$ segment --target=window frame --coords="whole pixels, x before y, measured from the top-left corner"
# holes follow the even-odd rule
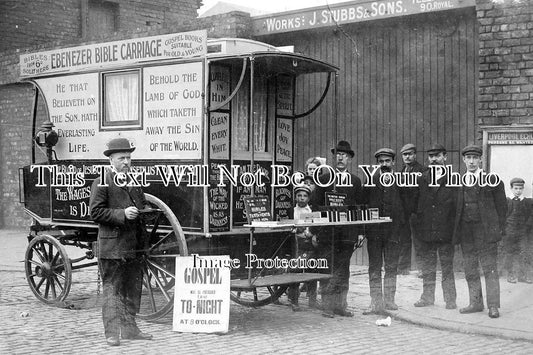
[[[143,91],[143,81],[141,68],[134,68],[130,69],[101,72],[100,79],[102,83],[100,94],[101,112],[101,118],[99,124],[100,131],[132,130],[143,130],[143,99],[142,95]],[[108,113],[106,105],[107,104],[106,99],[107,88],[106,83],[106,77],[117,75],[121,75],[132,74],[132,73],[136,74],[138,81],[137,94],[137,120],[111,121],[107,121],[107,117]]]

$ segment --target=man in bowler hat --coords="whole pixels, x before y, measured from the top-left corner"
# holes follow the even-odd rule
[[[140,331],[136,323],[135,318],[140,306],[142,283],[142,273],[140,261],[140,250],[144,249],[146,235],[144,226],[139,217],[140,211],[147,205],[143,191],[140,187],[117,186],[116,181],[126,181],[126,175],[129,171],[131,166],[131,154],[135,149],[127,138],[115,138],[110,141],[104,155],[109,158],[111,169],[106,172],[105,185],[98,177],[94,182],[91,188],[90,207],[91,218],[99,224],[98,241],[98,264],[103,286],[103,299],[102,312],[106,341],[108,345],[115,346],[120,345],[120,338],[148,340],[153,336]]]
[[[461,245],[464,263],[465,275],[469,291],[469,306],[460,309],[460,313],[482,312],[484,308],[479,269],[479,263],[483,270],[486,286],[486,295],[489,318],[499,318],[500,294],[499,276],[497,266],[498,243],[501,239],[505,224],[507,209],[507,204],[504,187],[502,181],[496,186],[480,186],[482,148],[476,145],[469,145],[462,150],[463,161],[466,165],[467,173],[474,174],[478,181],[474,186],[462,185],[459,189],[457,199],[457,205],[453,239],[453,243]]]
[[[436,272],[437,262],[439,258],[442,272],[442,285],[444,300],[446,304],[446,309],[456,309],[456,291],[453,267],[454,247],[452,240],[457,201],[456,202],[457,188],[446,186],[446,180],[443,176],[436,182],[438,186],[429,186],[432,181],[431,170],[426,170],[419,180],[419,191],[418,204],[413,224],[416,230],[415,238],[417,239],[418,253],[417,259],[421,264],[423,283],[423,291],[420,299],[415,303],[415,307],[422,307],[434,305],[436,282]],[[427,151],[430,166],[444,166],[447,159],[447,152],[443,145],[433,144]]]
[[[323,315],[327,317],[333,317],[334,314],[349,317],[353,316],[353,313],[347,310],[347,295],[349,287],[350,265],[350,260],[353,253],[355,244],[358,239],[358,235],[357,230],[349,227],[335,227],[332,231],[334,238],[333,254],[332,277],[329,281],[321,282],[321,292],[323,311]],[[354,152],[347,141],[339,141],[336,147],[331,150],[336,163],[336,174],[339,175],[347,174],[351,180],[351,186],[336,186],[336,183],[325,187],[317,187],[318,205],[326,205],[326,194],[329,192],[345,196],[344,205],[352,206],[363,203],[364,199],[361,181],[358,177],[347,170],[348,165],[354,156]],[[319,239],[321,252],[326,254],[331,264],[331,254],[327,254],[331,249],[331,239],[329,237]],[[320,182],[324,185],[329,182],[331,177],[327,172],[319,177]]]
[[[367,227],[367,246],[369,261],[368,271],[371,302],[370,308],[362,314],[382,314],[384,309],[393,310],[399,309],[395,302],[399,246],[399,227],[406,222],[401,205],[401,201],[397,184],[387,179],[392,177],[388,173],[393,173],[395,153],[391,148],[381,148],[375,152],[375,157],[380,167],[373,180],[374,186],[370,186],[368,181],[365,185],[369,208],[378,208],[380,216],[392,217],[392,222]],[[382,266],[384,266],[385,272],[382,280]]]
[[[400,226],[399,245],[400,249],[399,253],[398,272],[400,274],[408,275],[411,269],[411,256],[412,244],[414,244],[415,252],[417,251],[416,239],[412,239],[412,235],[414,235],[416,231],[412,228],[411,218],[416,212],[418,195],[419,191],[418,187],[401,187],[399,190],[406,222]],[[423,173],[427,168],[418,162],[416,158],[417,150],[415,144],[409,143],[403,146],[400,151],[402,158],[404,164],[401,171],[403,173]]]

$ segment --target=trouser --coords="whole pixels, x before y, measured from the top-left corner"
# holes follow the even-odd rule
[[[141,296],[142,282],[142,275],[140,263],[137,259],[99,259],[98,264],[103,286],[103,295],[102,314],[105,334],[106,338],[113,336],[117,337],[121,334],[135,334],[139,332],[135,319],[135,316],[139,309]]]
[[[292,248],[294,252],[293,257],[297,258],[308,259],[315,258],[317,252],[315,246],[314,246],[310,237],[304,237],[300,234],[295,234],[293,237]],[[298,305],[298,301],[300,294],[299,284],[290,284],[287,291],[288,297],[292,304]],[[306,282],[307,291],[307,295],[310,304],[316,303],[317,291],[317,281]],[[313,269],[291,269],[290,272],[317,272]]]
[[[400,226],[399,231],[399,253],[398,270],[403,271],[411,269],[412,247],[413,249],[412,242],[413,229],[410,223],[405,223]]]
[[[479,269],[480,263],[485,278],[487,305],[489,307],[500,307],[500,294],[499,275],[497,269],[497,261],[498,247],[497,243],[484,243],[484,226],[478,222],[461,222],[462,236],[461,246],[463,254],[465,275],[469,290],[470,304],[477,305],[483,305],[483,299]]]
[[[306,285],[306,294],[309,300],[309,303],[312,304],[316,303],[317,291],[317,281],[310,281],[305,283]],[[290,284],[288,290],[288,297],[291,303],[297,305],[299,304],[299,297],[300,295],[299,284]]]
[[[447,303],[456,301],[456,291],[453,267],[454,247],[450,242],[429,242],[418,240],[419,250],[419,255],[422,268],[423,287],[422,300],[433,303],[435,298],[436,278],[437,259],[440,258],[442,273],[442,279],[441,283],[443,291],[444,301]]]
[[[347,309],[347,296],[349,288],[350,266],[350,261],[354,250],[355,240],[351,242],[350,234],[357,235],[357,233],[346,228],[335,228],[333,232],[335,234],[334,238],[333,259],[331,256],[331,244],[321,243],[322,254],[325,254],[328,261],[328,265],[331,265],[331,271],[332,277],[326,281],[321,281],[321,295],[324,308],[331,310],[336,310],[341,311]]]
[[[519,274],[520,278],[528,276],[531,260],[531,241],[525,229],[507,224],[506,230],[506,234],[504,239],[505,267],[509,274],[514,274],[514,262],[518,260]]]
[[[378,233],[370,233],[367,239],[367,246],[369,261],[369,266],[368,270],[369,276],[370,295],[373,302],[375,303],[390,302],[394,302],[395,295],[398,263],[399,244],[398,239],[391,236],[390,228],[382,227]],[[382,283],[382,268],[383,264],[385,271],[384,277]]]

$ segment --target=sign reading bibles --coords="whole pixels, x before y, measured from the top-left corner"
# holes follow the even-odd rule
[[[173,331],[201,333],[227,333],[229,326],[230,296],[230,277],[231,261],[228,255],[220,256],[200,256],[194,253],[193,256],[176,257],[176,273],[173,318]]]
[[[271,204],[270,206],[269,198],[265,196],[259,196],[255,197],[245,197],[244,200],[246,215],[248,222],[251,223],[254,221],[272,221]]]
[[[345,205],[345,201],[347,197],[347,194],[343,193],[326,192],[325,195],[325,205],[328,206],[343,206]]]

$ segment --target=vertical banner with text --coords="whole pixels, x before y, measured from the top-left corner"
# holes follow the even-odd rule
[[[176,257],[176,289],[174,302],[173,325],[173,331],[184,332],[211,333],[227,333],[229,325],[230,295],[230,261],[229,256],[194,256]]]

